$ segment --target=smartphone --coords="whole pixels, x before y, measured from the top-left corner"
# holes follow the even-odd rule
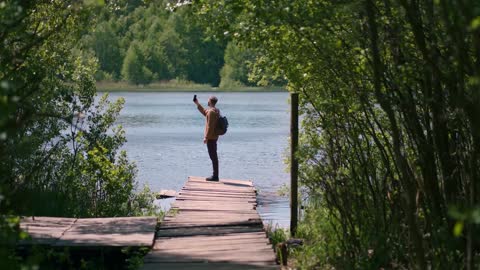
[[[194,103],[197,99],[197,95],[195,94],[193,98]]]

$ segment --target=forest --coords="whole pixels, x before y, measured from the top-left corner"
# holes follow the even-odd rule
[[[296,237],[305,239],[304,246],[290,251],[296,269],[478,269],[480,257],[480,3],[476,0],[199,0],[192,1],[76,0],[8,0],[0,3],[0,111],[0,269],[15,269],[42,261],[23,261],[16,256],[13,248],[20,239],[27,237],[17,226],[21,215],[46,215],[83,217],[140,215],[151,212],[152,193],[147,188],[140,192],[135,181],[136,167],[120,149],[125,140],[123,128],[114,126],[124,101],[111,102],[105,97],[95,104],[97,80],[122,80],[134,84],[147,84],[154,81],[181,80],[218,85],[236,85],[286,83],[288,91],[299,93],[302,120],[299,146],[302,216]]]
[[[154,82],[181,81],[225,87],[242,86],[252,86],[256,84],[248,79],[249,67],[255,58],[253,50],[247,50],[225,40],[214,39],[205,33],[205,29],[201,27],[190,12],[183,10],[172,12],[167,5],[168,1],[126,1],[123,7],[113,11],[105,9],[98,15],[98,21],[92,31],[84,35],[81,41],[81,49],[98,59],[98,70],[95,75],[97,81],[124,81],[131,84],[142,85]]]

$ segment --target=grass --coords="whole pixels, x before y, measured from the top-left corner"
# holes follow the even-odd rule
[[[265,229],[269,238],[271,242],[274,247],[278,244],[286,241],[289,237],[289,231],[285,229],[276,226],[272,226],[271,224],[268,224]]]
[[[239,86],[228,88],[223,88],[213,87],[208,84],[199,84],[187,81],[177,80],[170,80],[172,81],[160,82],[155,82],[145,85],[137,85],[122,81],[115,82],[113,81],[100,81],[96,83],[97,90],[101,92],[193,92],[191,91],[200,92],[283,92],[288,91],[282,87],[247,87]]]
[[[288,230],[281,228],[272,226],[272,224],[268,224],[265,228],[268,237],[274,249],[276,256],[277,262],[281,264],[282,264],[283,261],[287,259],[288,255],[281,251],[284,249],[281,247],[285,247],[285,243],[288,239],[289,238],[289,234]],[[283,257],[286,256],[285,258]]]

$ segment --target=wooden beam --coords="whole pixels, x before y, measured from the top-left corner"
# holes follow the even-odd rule
[[[290,154],[291,160],[290,169],[291,175],[291,190],[290,199],[291,213],[290,230],[292,237],[295,236],[296,231],[298,222],[298,160],[296,156],[298,145],[298,93],[291,93],[291,156]]]

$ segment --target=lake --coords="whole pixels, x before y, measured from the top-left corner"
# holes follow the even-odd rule
[[[206,147],[203,143],[203,136],[205,120],[192,101],[193,93],[185,93],[162,92],[152,93],[112,92],[109,97],[113,99],[125,97],[125,106],[118,120],[126,131],[127,143],[123,146],[128,153],[129,158],[137,164],[138,172],[137,179],[140,185],[148,184],[153,191],[164,189],[180,190],[189,176],[210,176],[212,172],[211,164]],[[252,180],[259,191],[259,203],[258,210],[265,222],[287,227],[289,223],[289,198],[279,196],[277,191],[290,181],[284,162],[288,150],[289,118],[288,93],[282,92],[269,92],[235,93],[221,92],[213,94],[219,99],[217,106],[228,119],[229,123],[228,132],[218,140],[218,149],[220,178]],[[197,96],[201,104],[207,107],[207,98],[214,93],[198,93]],[[166,210],[171,200],[159,200],[159,205]]]

